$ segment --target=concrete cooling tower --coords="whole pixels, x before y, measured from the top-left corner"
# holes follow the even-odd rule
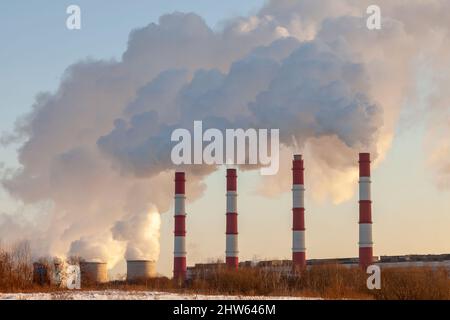
[[[81,278],[82,283],[104,283],[108,282],[107,263],[101,262],[80,262],[80,266]]]
[[[155,261],[143,260],[127,260],[127,280],[130,281],[144,280],[154,278],[156,274],[156,266]]]

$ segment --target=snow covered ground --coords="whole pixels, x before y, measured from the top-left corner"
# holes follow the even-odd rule
[[[213,295],[181,294],[164,292],[146,291],[131,291],[108,290],[104,291],[70,291],[47,293],[0,293],[0,300],[265,300],[269,299],[282,300],[306,300],[315,299],[317,298],[294,297],[278,297],[256,296],[235,296]]]

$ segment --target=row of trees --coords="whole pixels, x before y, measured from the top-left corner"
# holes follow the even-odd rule
[[[32,286],[33,274],[33,270],[30,246],[27,241],[23,241],[14,244],[9,247],[4,246],[0,244],[0,291],[12,291],[21,290]]]

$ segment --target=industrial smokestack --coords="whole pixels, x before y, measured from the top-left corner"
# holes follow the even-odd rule
[[[359,156],[359,225],[359,266],[366,269],[373,261],[372,225],[371,210],[371,190],[370,186],[371,182],[370,175],[370,153],[360,153]]]
[[[174,279],[182,280],[186,280],[186,257],[185,234],[186,236],[185,221],[186,216],[185,207],[185,172],[175,172],[175,187],[174,222],[175,226],[174,235],[174,266],[173,273]]]
[[[227,169],[227,188],[226,199],[227,197],[226,206],[227,206],[226,211],[226,262],[227,266],[231,269],[237,269],[239,261],[238,256],[238,239],[237,204],[237,178],[236,169]]]
[[[306,267],[305,229],[304,216],[305,209],[304,208],[304,169],[302,157],[301,155],[294,155],[292,171],[293,171],[293,186],[292,190],[293,202],[293,236],[292,257],[293,269],[296,270],[302,269]]]

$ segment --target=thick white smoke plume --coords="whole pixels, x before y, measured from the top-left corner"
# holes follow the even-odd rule
[[[159,240],[160,214],[156,209],[153,209],[149,212],[142,212],[139,214],[135,214],[124,220],[116,222],[116,223],[112,229],[114,239],[128,242],[125,254],[125,258],[128,260],[157,260],[159,253]],[[152,247],[152,251],[148,249]],[[133,242],[128,240],[133,239]]]
[[[308,171],[316,177],[308,182],[313,195],[341,202],[350,197],[357,174],[355,164],[358,151],[371,151],[379,162],[389,148],[399,113],[406,100],[416,95],[419,70],[428,69],[433,75],[434,90],[429,99],[431,163],[437,170],[438,184],[447,188],[450,180],[449,113],[450,95],[444,90],[449,87],[450,53],[449,21],[450,1],[394,0],[378,1],[382,10],[383,24],[381,30],[371,31],[366,28],[366,9],[371,2],[358,0],[278,0],[269,2],[257,15],[230,20],[221,31],[212,31],[198,15],[177,13],[162,16],[158,23],[133,31],[121,61],[82,61],[68,68],[57,92],[41,94],[36,100],[33,109],[17,127],[15,134],[27,140],[19,150],[20,169],[5,177],[2,182],[8,191],[28,205],[41,205],[32,218],[20,215],[0,217],[0,234],[33,239],[38,253],[79,254],[88,259],[102,259],[114,263],[124,257],[158,259],[159,212],[168,211],[172,197],[174,167],[170,160],[170,134],[173,128],[191,128],[194,120],[203,120],[206,126],[221,128],[279,128],[282,147],[281,170],[277,176],[265,178],[274,181],[264,185],[266,195],[289,191],[289,160],[293,152],[302,151],[308,158]],[[188,191],[191,200],[202,195],[203,177],[217,169],[213,167],[193,166],[184,169],[189,170]]]

